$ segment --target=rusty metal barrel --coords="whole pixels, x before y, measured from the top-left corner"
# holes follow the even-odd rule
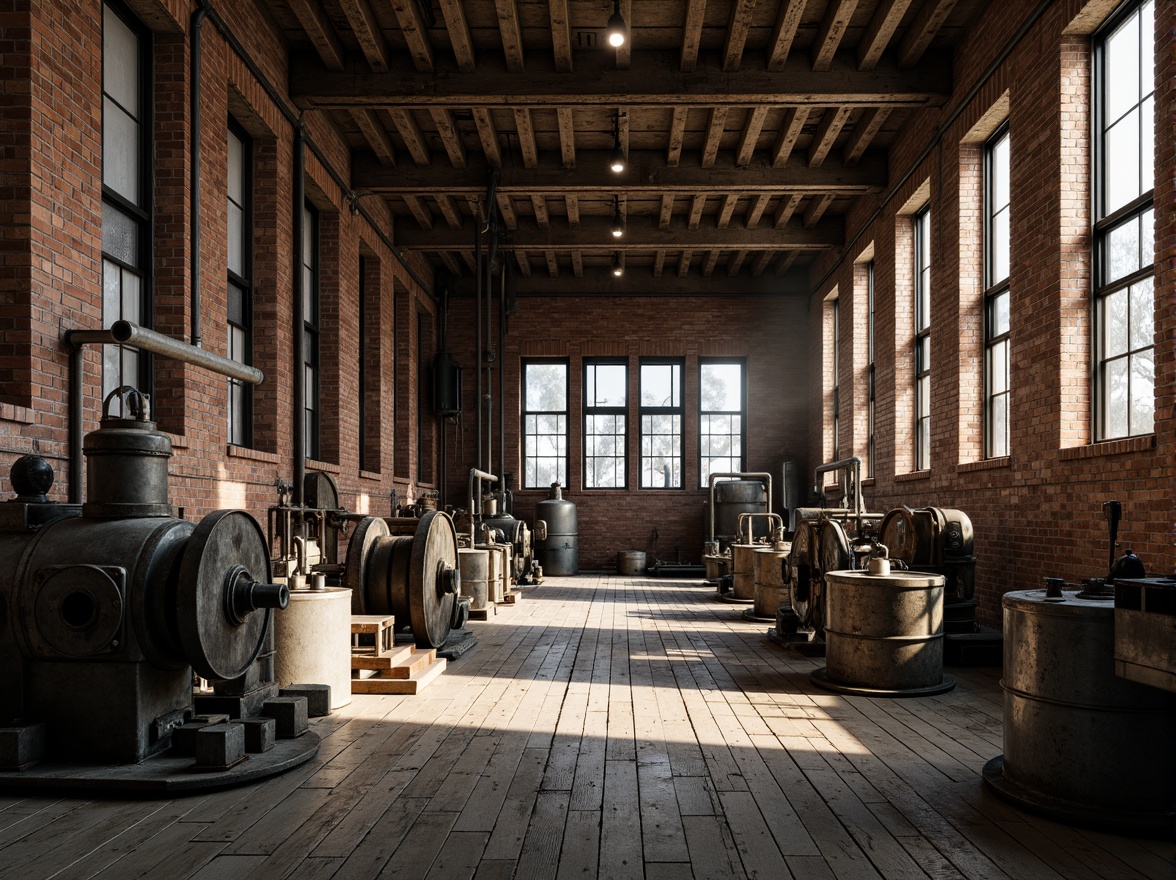
[[[842,693],[876,696],[926,696],[945,692],[955,687],[954,679],[943,675],[943,575],[908,571],[873,574],[862,569],[826,572],[826,666],[812,673],[813,682],[826,689]]]
[[[754,581],[753,585],[754,599],[754,613],[756,617],[774,620],[779,606],[788,599],[786,583],[783,576],[783,563],[790,551],[792,545],[786,542],[775,546],[764,546],[754,552]]]
[[[489,591],[488,583],[489,577],[489,553],[486,549],[459,548],[458,552],[462,594],[471,598],[471,611],[483,611],[487,610]]]
[[[1176,695],[1114,676],[1114,609],[1111,600],[1079,598],[1075,593],[1047,598],[1044,590],[1008,592],[1003,598],[1004,657],[1002,686],[1004,690],[1004,753],[984,766],[984,781],[999,795],[1019,805],[1063,821],[1137,835],[1170,835],[1173,829],[1176,786]]]
[[[733,576],[733,599],[741,601],[752,602],[754,598],[754,560],[756,551],[761,549],[764,545],[750,544],[731,544]]]
[[[646,573],[646,553],[643,551],[620,551],[617,555],[617,573],[620,575],[640,575]]]

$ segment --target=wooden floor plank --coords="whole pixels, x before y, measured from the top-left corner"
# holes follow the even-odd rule
[[[447,839],[457,817],[457,813],[424,811],[419,816],[381,872],[376,876],[390,880],[423,880],[428,875]]]
[[[428,875],[425,880],[471,880],[477,872],[489,836],[488,832],[454,832],[449,834]]]
[[[516,880],[550,880],[558,873],[561,848],[564,836],[570,793],[562,791],[540,791],[526,832],[515,875]]]
[[[607,761],[603,788],[604,805],[601,823],[601,840],[599,865],[600,877],[615,880],[641,880],[643,873],[642,847],[637,766],[635,761]]]
[[[561,852],[555,880],[591,880],[597,876],[601,831],[601,816],[598,811],[569,811],[567,815]]]

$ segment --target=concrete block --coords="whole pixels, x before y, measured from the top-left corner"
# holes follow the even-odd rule
[[[277,737],[281,739],[295,738],[304,734],[309,731],[307,701],[305,697],[277,697],[264,703],[262,709],[264,716],[272,718],[276,721],[276,729]]]
[[[0,728],[0,770],[24,770],[34,765],[44,757],[46,749],[47,729],[44,723],[17,723]]]
[[[283,697],[306,697],[308,706],[308,717],[321,717],[329,715],[331,711],[331,686],[326,684],[291,684],[280,689],[279,695]]]
[[[230,768],[245,759],[245,729],[240,723],[209,724],[196,732],[196,764],[199,769],[208,770],[221,770]]]
[[[173,729],[171,736],[172,749],[175,754],[183,756],[194,757],[196,753],[196,736],[199,730],[209,726],[212,722],[202,721],[191,721]]]
[[[275,719],[266,717],[254,717],[256,718],[245,719],[240,722],[244,730],[246,752],[252,754],[258,754],[268,751],[275,746],[277,725]]]

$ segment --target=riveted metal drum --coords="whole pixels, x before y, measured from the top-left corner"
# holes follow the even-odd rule
[[[535,555],[547,576],[564,576],[578,574],[578,525],[576,507],[573,502],[563,499],[560,483],[553,483],[549,499],[536,503],[535,518],[546,522],[546,537],[540,541],[535,542]]]
[[[480,548],[488,552],[488,600],[495,603],[502,603],[509,587],[505,585],[509,570],[509,545],[496,543],[480,545]]]
[[[168,462],[172,454],[171,440],[156,428],[156,424],[150,420],[150,406],[146,396],[129,386],[122,386],[106,396],[100,430],[87,434],[83,443],[83,452],[90,464],[87,470],[87,499],[82,509],[86,517],[122,517],[171,516],[175,512],[168,500]],[[126,418],[104,414],[116,400],[126,412]]]
[[[325,684],[330,687],[330,709],[341,708],[351,702],[351,590],[342,588],[294,590],[290,592],[290,602],[283,614],[276,617],[275,634],[275,677],[280,686],[308,683]]]
[[[471,611],[483,611],[487,609],[488,599],[489,553],[486,549],[460,548],[458,552],[462,594],[471,597]]]
[[[754,613],[756,617],[775,620],[777,610],[781,604],[787,600],[787,588],[783,575],[783,564],[790,552],[791,544],[786,542],[773,547],[762,547],[754,552]]]
[[[825,572],[826,598],[826,667],[812,673],[811,679],[821,687],[843,693],[877,696],[923,696],[946,692],[955,686],[954,680],[943,675],[943,575],[905,571],[882,574],[859,570]]]
[[[643,551],[620,551],[617,555],[617,571],[619,575],[636,575],[645,574],[646,570],[646,553]]]
[[[757,480],[721,480],[714,484],[714,507],[715,537],[725,544],[734,539],[739,533],[739,515],[746,513],[763,513],[767,508],[767,496],[764,484]],[[767,534],[767,526],[761,525],[759,530],[761,534]]]
[[[755,554],[764,545],[748,544],[731,544],[733,564],[733,598],[740,601],[752,602],[754,598],[754,585],[755,579],[754,564]]]
[[[1134,834],[1172,835],[1176,817],[1176,695],[1115,677],[1113,605],[1110,601],[1078,598],[1072,594],[1047,599],[1043,590],[1008,592],[1003,598],[1004,660],[1004,754],[984,766],[984,781],[1000,795],[1020,805],[1063,821]]]

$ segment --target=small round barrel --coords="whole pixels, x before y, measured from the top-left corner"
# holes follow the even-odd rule
[[[754,554],[764,545],[746,544],[731,544],[733,564],[733,598],[737,600],[752,602],[754,598]]]
[[[1173,826],[1173,793],[1176,789],[1176,698],[1173,694],[1114,676],[1114,610],[1112,602],[1066,595],[1061,599],[1047,599],[1043,590],[1008,592],[1003,598],[1004,753],[984,766],[984,781],[1000,795],[1020,805],[1064,821],[1139,835],[1170,834]]]
[[[484,549],[460,548],[458,552],[462,594],[471,597],[471,611],[483,611],[487,609],[488,597],[489,553]]]
[[[786,544],[780,549],[773,547],[763,547],[754,552],[754,613],[756,617],[774,620],[779,606],[788,600],[787,588],[783,576],[782,565],[790,550],[790,544]]]
[[[620,551],[617,555],[617,571],[619,575],[637,575],[646,573],[646,553],[643,551]]]
[[[296,684],[327,684],[330,688],[330,708],[336,709],[351,703],[351,589],[328,588],[321,590],[292,590],[288,607],[275,615],[275,650],[274,663],[275,679],[281,687]]]
[[[955,686],[954,680],[943,675],[943,575],[906,571],[875,575],[861,570],[826,572],[826,666],[812,673],[812,680],[821,687],[843,693],[877,696],[923,696],[946,692]]]
[[[503,572],[505,561],[501,545],[490,544],[480,547],[488,552],[488,600],[495,603],[502,603],[504,596],[502,585]]]

